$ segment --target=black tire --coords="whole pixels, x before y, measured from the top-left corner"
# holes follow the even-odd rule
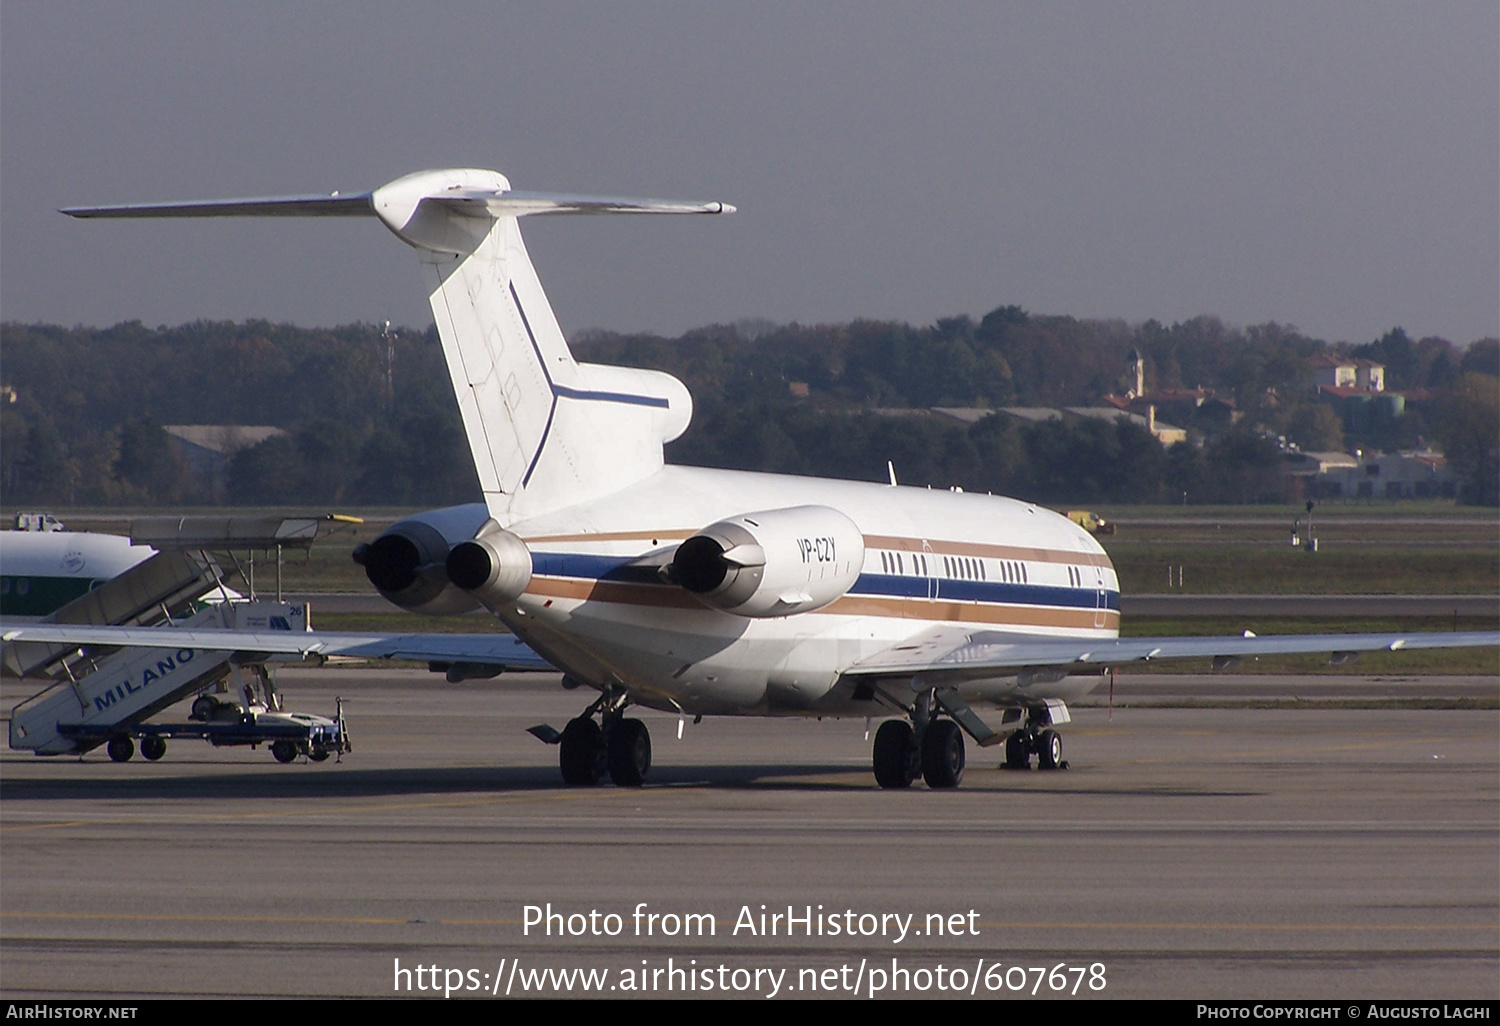
[[[309,752],[309,758],[314,762],[320,762],[325,761],[329,758],[331,754],[327,748],[320,746],[314,746]]]
[[[216,702],[210,697],[206,695],[201,695],[193,701],[191,707],[190,718],[199,721],[206,721],[211,718],[217,706]]]
[[[618,787],[640,787],[649,771],[651,763],[651,745],[648,728],[641,720],[621,719],[611,729],[608,744],[608,768],[611,779]]]
[[[167,747],[166,742],[163,738],[153,735],[149,735],[142,738],[139,748],[142,756],[149,761],[156,761],[161,759],[165,754]]]
[[[562,732],[559,741],[559,764],[564,782],[570,786],[594,786],[604,771],[605,751],[600,727],[593,719],[585,717],[579,717],[569,721]]]
[[[1031,747],[1030,740],[1024,731],[1016,731],[1009,736],[1005,743],[1005,757],[1004,768],[1012,770],[1030,770]]]
[[[1041,732],[1037,738],[1038,765],[1039,769],[1049,770],[1058,769],[1062,761],[1062,740],[1056,731],[1048,729]]]
[[[124,763],[131,759],[136,749],[131,738],[120,735],[109,740],[106,750],[110,759],[118,763]]]
[[[277,762],[285,764],[290,763],[296,758],[298,752],[296,744],[289,740],[281,739],[272,742],[270,746],[271,753]]]
[[[924,735],[922,747],[922,770],[924,779],[930,788],[941,789],[956,787],[961,782],[965,766],[965,743],[962,731],[956,721],[945,719],[931,721]]]
[[[887,789],[909,788],[918,773],[918,760],[911,726],[903,720],[889,720],[881,724],[876,734],[873,749],[873,767],[876,780],[880,787]]]

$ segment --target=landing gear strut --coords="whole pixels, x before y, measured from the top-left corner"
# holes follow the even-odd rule
[[[606,770],[614,784],[623,787],[640,787],[650,770],[652,754],[649,730],[643,721],[623,717],[628,699],[622,690],[610,689],[581,715],[567,724],[558,739],[560,767],[564,781],[570,786],[594,786]],[[593,719],[594,713],[599,713],[602,724]]]

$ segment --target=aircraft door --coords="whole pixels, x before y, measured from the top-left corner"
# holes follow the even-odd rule
[[[1095,565],[1094,570],[1096,578],[1096,605],[1094,619],[1094,627],[1099,628],[1105,627],[1107,606],[1107,590],[1105,584],[1102,567]]]

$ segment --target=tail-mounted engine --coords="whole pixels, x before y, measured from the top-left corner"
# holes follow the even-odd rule
[[[362,565],[371,583],[389,601],[407,610],[430,615],[455,615],[476,609],[476,598],[451,585],[446,566],[452,545],[472,539],[490,517],[483,502],[425,512],[399,521],[370,543],[357,546],[353,553],[353,561]]]
[[[859,528],[843,513],[825,506],[801,506],[743,514],[713,524],[684,541],[677,549],[671,565],[671,577],[707,606],[745,617],[779,617],[823,608],[847,592],[858,577],[864,563],[864,540]]]
[[[455,586],[469,593],[487,608],[493,610],[518,598],[525,590],[531,578],[532,566],[531,554],[522,539],[500,527],[494,520],[488,520],[473,539],[454,546],[446,559],[447,576]]]

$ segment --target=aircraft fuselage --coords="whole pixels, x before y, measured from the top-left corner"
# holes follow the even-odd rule
[[[870,698],[836,685],[844,668],[936,625],[1061,637],[1114,638],[1119,632],[1119,586],[1112,564],[1096,541],[1066,518],[1037,506],[1002,497],[845,481],[670,466],[611,497],[511,525],[532,553],[532,579],[520,599],[494,610],[519,636],[588,684],[624,686],[638,704],[692,714],[866,715],[871,711]],[[672,548],[715,520],[752,511],[810,506],[828,506],[850,517],[863,535],[864,551],[857,579],[843,595],[816,611],[791,616],[754,618],[709,608],[683,588],[661,579],[649,557]],[[964,686],[968,699],[994,701],[1074,697],[1094,687],[1096,676],[1022,685],[1014,674]],[[820,558],[815,539],[806,540],[806,559]]]

